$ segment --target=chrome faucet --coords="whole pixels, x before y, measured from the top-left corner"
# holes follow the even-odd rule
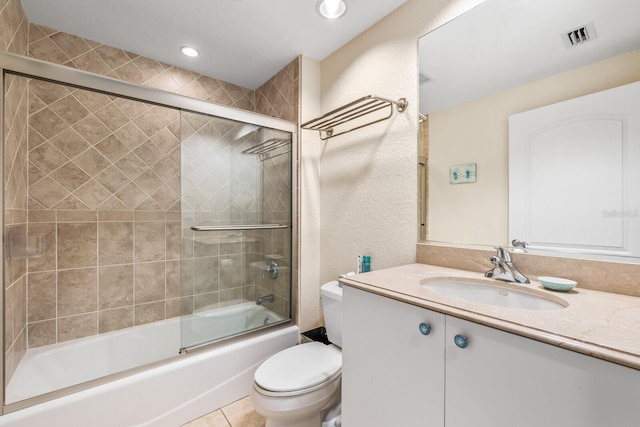
[[[504,248],[500,247],[495,247],[498,253],[490,258],[491,261],[494,267],[485,273],[485,277],[512,282],[521,283],[530,283],[529,279],[520,272],[515,266],[512,261],[508,251]]]
[[[272,259],[266,263],[265,269],[262,273],[262,277],[264,278],[265,273],[267,273],[271,279],[276,279],[278,276],[279,271],[279,267],[276,261]]]
[[[256,305],[261,305],[266,302],[270,302],[270,303],[274,302],[274,294],[270,294],[268,295],[259,297],[256,301]]]

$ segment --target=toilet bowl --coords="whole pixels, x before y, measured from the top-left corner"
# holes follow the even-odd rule
[[[324,284],[321,289],[322,306],[324,311],[328,338],[334,343],[328,345],[318,342],[305,343],[285,349],[265,360],[255,372],[250,396],[255,410],[266,418],[266,427],[320,427],[327,411],[340,401],[342,356],[340,348],[341,344],[341,308],[342,290],[337,281]]]

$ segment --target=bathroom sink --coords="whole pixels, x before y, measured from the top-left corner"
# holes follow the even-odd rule
[[[430,279],[421,280],[421,286],[442,295],[457,298],[471,302],[511,308],[535,310],[561,309],[567,306],[562,300],[523,291],[515,290],[509,287],[494,285],[488,282],[481,283],[462,280],[440,279]]]

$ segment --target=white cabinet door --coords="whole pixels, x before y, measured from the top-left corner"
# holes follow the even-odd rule
[[[445,415],[447,427],[615,427],[637,427],[640,423],[640,371],[590,357],[554,346],[452,317],[446,316],[446,406]],[[465,336],[469,345],[465,348],[458,348],[454,342],[455,335]]]
[[[342,415],[343,425],[347,427],[387,427],[391,426],[406,427],[444,427],[444,338],[445,328],[444,315],[345,286],[343,290],[343,340]],[[428,335],[423,335],[418,328],[421,323],[430,324],[431,330]]]

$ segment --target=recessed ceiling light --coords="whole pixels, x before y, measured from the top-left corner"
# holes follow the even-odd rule
[[[189,57],[196,57],[199,55],[199,51],[196,49],[192,47],[188,46],[182,46],[180,49],[183,54]]]
[[[317,4],[316,9],[319,14],[324,17],[328,19],[336,19],[342,16],[346,11],[346,5],[343,0],[320,0]]]

